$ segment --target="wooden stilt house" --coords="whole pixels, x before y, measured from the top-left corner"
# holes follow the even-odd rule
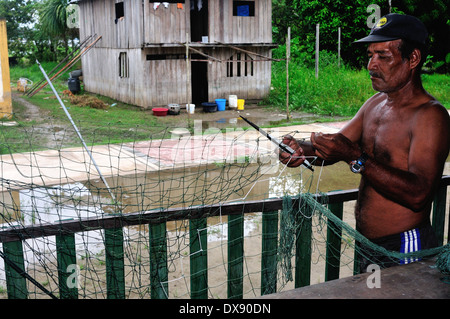
[[[95,35],[103,37],[82,59],[83,79],[86,90],[146,108],[174,103],[183,104],[189,102],[197,104],[212,101],[216,98],[227,98],[231,94],[247,100],[260,100],[269,92],[271,80],[271,50],[274,46],[272,42],[271,0],[236,1],[232,0],[180,0],[161,2],[145,0],[79,0],[80,18],[80,39]]]

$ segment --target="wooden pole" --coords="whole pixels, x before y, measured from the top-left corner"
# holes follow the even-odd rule
[[[289,104],[289,71],[290,51],[290,35],[291,29],[292,28],[288,27],[288,30],[286,42],[286,104],[287,120],[290,121],[291,115],[290,117]]]
[[[72,66],[88,51],[103,37],[99,36],[95,41],[90,44],[79,53],[69,62],[60,70],[54,75],[49,78],[51,82],[52,81],[61,75],[63,71]],[[38,88],[32,93],[28,96],[32,97],[33,96],[49,84],[48,80]]]
[[[264,59],[260,61],[282,61],[279,59],[274,59],[261,54],[256,53],[252,51],[246,50],[232,45],[223,43],[218,41],[216,41],[217,44],[225,46],[235,50],[238,51],[253,55]],[[219,59],[218,61],[220,61]]]
[[[340,59],[341,45],[341,27],[339,27],[338,30],[338,67],[340,67],[340,63],[341,57]]]
[[[188,116],[188,127],[190,127],[190,114],[191,94],[191,77],[189,49],[189,33],[186,33],[186,78],[187,76],[186,83],[186,87],[187,101],[186,108]]]
[[[317,79],[319,75],[319,34],[320,24],[317,24],[316,27],[316,37],[315,54],[315,75]]]

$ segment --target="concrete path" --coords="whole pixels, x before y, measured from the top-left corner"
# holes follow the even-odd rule
[[[175,137],[171,139],[144,141],[119,145],[115,144],[94,146],[89,149],[103,176],[110,177],[136,174],[167,169],[182,168],[211,163],[220,163],[225,160],[237,160],[242,157],[261,156],[271,156],[276,146],[251,127],[245,131],[241,130],[231,130],[225,133]],[[49,150],[27,153],[0,155],[1,174],[2,182],[0,186],[0,190],[29,188],[29,185],[43,185],[47,186],[86,181],[99,178],[99,174],[88,154],[82,147],[57,150]],[[339,130],[343,123],[314,123],[312,124],[274,128],[267,130],[274,136],[278,138],[286,134],[291,134],[298,138],[309,138],[311,132],[333,133]]]

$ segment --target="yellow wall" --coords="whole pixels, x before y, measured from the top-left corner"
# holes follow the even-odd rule
[[[7,39],[6,20],[4,19],[0,19],[0,76],[0,118],[12,118],[12,102],[11,97],[10,76]]]

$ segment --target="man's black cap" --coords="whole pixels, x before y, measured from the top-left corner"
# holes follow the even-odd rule
[[[428,34],[426,27],[420,20],[415,17],[407,15],[397,14],[388,14],[380,19],[374,26],[368,36],[353,42],[356,43],[362,43],[383,42],[401,39],[409,40],[415,42],[425,45],[427,40]]]

